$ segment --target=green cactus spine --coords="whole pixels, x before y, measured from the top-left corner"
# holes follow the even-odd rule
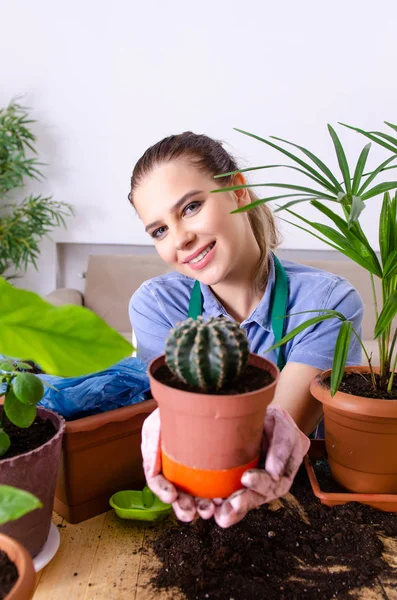
[[[233,380],[242,372],[248,360],[249,352],[248,341],[245,334],[238,324],[223,317],[211,317],[208,321],[204,321],[203,317],[199,316],[196,320],[190,318],[178,324],[170,333],[166,341],[165,350],[166,362],[170,370],[183,382],[199,388],[203,391],[219,390],[227,383]]]

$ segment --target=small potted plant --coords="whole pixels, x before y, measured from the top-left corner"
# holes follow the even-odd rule
[[[189,318],[176,326],[170,333],[166,341],[165,354],[155,359],[148,367],[152,393],[159,406],[162,429],[162,466],[165,477],[183,490],[195,496],[215,498],[228,496],[242,487],[241,476],[244,471],[257,465],[266,409],[273,397],[279,373],[277,367],[265,358],[249,353],[247,337],[238,324],[222,317],[210,318],[206,323],[200,315],[196,320]]]
[[[332,475],[336,481],[349,490],[360,493],[397,494],[397,463],[395,450],[397,446],[397,329],[393,320],[397,314],[397,194],[392,199],[388,193],[397,188],[397,180],[370,185],[383,172],[395,166],[388,166],[397,159],[397,140],[378,132],[360,132],[393,151],[393,155],[365,174],[371,143],[362,149],[353,172],[349,167],[341,141],[333,128],[328,126],[341,173],[336,174],[315,154],[303,146],[275,137],[282,145],[241,130],[239,131],[260,141],[285,155],[298,165],[275,165],[297,170],[310,179],[310,187],[294,183],[268,182],[254,185],[282,188],[292,193],[258,199],[259,203],[289,198],[288,202],[276,208],[275,212],[283,211],[297,219],[292,223],[352,260],[366,271],[371,280],[373,292],[373,303],[376,319],[374,338],[378,340],[380,363],[379,367],[373,367],[371,358],[352,325],[340,312],[327,310],[316,311],[316,315],[286,335],[274,348],[286,343],[302,330],[326,319],[339,319],[341,324],[335,349],[332,370],[322,373],[312,383],[311,392],[324,406],[326,448]],[[372,247],[360,224],[360,216],[368,200],[383,194],[379,223],[380,259]],[[367,361],[367,366],[345,367],[351,335],[358,337]],[[309,202],[328,220],[326,224],[309,219],[292,209],[293,205]],[[380,281],[382,292],[381,298],[376,293],[375,278]],[[285,145],[299,150],[300,154],[286,149]],[[249,206],[236,211],[249,210]],[[270,168],[264,166],[251,169]]]
[[[35,573],[32,559],[30,555],[27,551],[20,543],[6,535],[0,533],[0,597],[9,600],[29,600],[33,595],[35,584]],[[27,492],[13,487],[0,485],[0,525],[19,519],[29,512],[40,508],[42,505],[38,498]]]
[[[37,555],[46,541],[50,529],[64,424],[63,418],[51,411],[35,407],[43,394],[43,383],[30,370],[30,364],[17,361],[16,366],[9,360],[0,364],[0,384],[5,384],[5,402],[0,408],[0,484],[10,485],[26,490],[39,498],[43,505],[43,509],[31,512],[17,521],[9,522],[1,527],[0,531],[18,539],[29,551],[33,557]],[[95,314],[85,308],[72,306],[54,307],[33,293],[15,288],[0,277],[0,353],[10,356],[25,356],[42,366],[47,373],[67,376],[84,374],[108,367],[132,352],[132,346],[120,335]],[[28,372],[19,372],[23,368]]]

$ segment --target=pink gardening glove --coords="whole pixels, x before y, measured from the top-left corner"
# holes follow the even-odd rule
[[[145,420],[142,430],[142,452],[144,469],[148,486],[163,502],[171,503],[178,519],[187,522],[192,521],[197,513],[206,520],[213,516],[219,526],[226,528],[240,521],[250,510],[284,495],[288,492],[299,467],[310,446],[310,441],[298,428],[288,412],[277,406],[269,406],[266,412],[262,442],[262,456],[266,456],[264,469],[254,469],[246,471],[243,475],[241,481],[245,488],[238,491],[226,499],[211,499],[195,498],[183,492],[179,492],[161,473],[160,415],[158,408]]]

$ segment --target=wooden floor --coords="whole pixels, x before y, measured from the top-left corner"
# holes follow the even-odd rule
[[[161,593],[150,586],[149,582],[158,567],[158,563],[151,550],[150,543],[154,536],[170,524],[169,520],[152,526],[134,521],[127,521],[119,519],[112,510],[77,525],[70,525],[54,513],[54,523],[60,527],[61,544],[54,559],[37,575],[37,585],[33,600],[122,600],[183,600],[183,596],[176,590]],[[385,549],[384,557],[392,568],[392,573],[386,577],[377,580],[371,589],[361,589],[348,597],[363,600],[397,600],[397,541],[390,538],[382,537]],[[287,506],[296,512],[298,518],[305,518],[303,510],[292,495],[288,493],[283,502],[276,503],[272,509],[283,509]]]

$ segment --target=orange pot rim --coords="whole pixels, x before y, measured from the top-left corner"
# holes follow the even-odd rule
[[[325,384],[324,380],[330,377],[332,369],[329,369],[317,375],[312,381],[310,388],[312,395],[323,404],[333,409],[361,415],[371,417],[397,418],[397,400],[370,398],[348,394],[344,392],[338,391],[332,398],[329,385]],[[361,365],[359,366],[350,366],[345,368],[345,372],[370,373],[369,367]],[[374,367],[373,370],[379,373],[379,367]]]

